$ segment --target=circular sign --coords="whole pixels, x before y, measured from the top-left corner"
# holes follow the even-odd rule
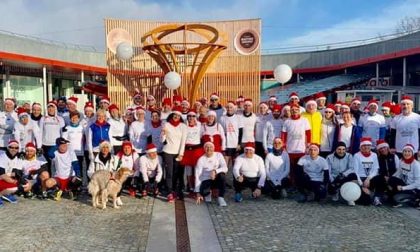
[[[241,31],[236,34],[234,42],[234,46],[237,52],[243,55],[247,55],[251,54],[257,50],[259,46],[260,40],[260,38],[258,32],[252,29],[246,29]]]

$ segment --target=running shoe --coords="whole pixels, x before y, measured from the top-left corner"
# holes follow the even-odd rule
[[[10,194],[8,195],[2,195],[1,198],[6,201],[10,203],[13,203],[14,204],[18,202],[17,198],[14,195]]]

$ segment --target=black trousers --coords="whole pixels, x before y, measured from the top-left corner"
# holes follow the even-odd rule
[[[218,173],[216,176],[215,180],[208,180],[202,181],[201,185],[200,186],[199,193],[204,197],[210,194],[212,188],[213,189],[218,189],[219,197],[224,197],[224,196],[226,189],[226,185],[225,180],[226,182],[225,173]]]
[[[329,184],[328,189],[329,194],[333,194],[337,193],[337,192],[344,183],[357,180],[357,175],[354,173],[350,173],[349,175],[345,176],[344,175],[338,176]]]
[[[147,190],[146,191],[152,190],[153,192],[157,189],[158,185],[155,180],[155,177],[148,177],[148,182],[144,182],[143,176],[139,176],[138,179],[137,187],[139,191]]]
[[[309,192],[313,192],[315,196],[314,200],[317,201],[326,197],[326,187],[324,183],[324,182],[317,181],[311,180],[310,176],[306,173],[303,171],[303,167],[301,166],[297,166],[296,173],[296,185],[299,192],[304,195],[307,195],[309,190]]]
[[[390,177],[388,181],[389,186],[393,189],[389,190],[391,191],[391,195],[394,202],[399,203],[405,203],[409,202],[414,203],[415,201],[420,199],[420,190],[416,189],[412,190],[408,190],[398,191],[397,188],[399,186],[405,186],[406,184],[404,181],[399,178],[395,177]]]
[[[243,189],[250,188],[252,192],[258,187],[258,184],[260,177],[256,177],[252,178],[243,176],[243,180],[244,181],[240,182],[235,179],[232,181],[234,181],[234,185],[235,193],[241,193]]]
[[[261,142],[255,142],[255,154],[256,154],[263,158],[264,160],[265,158],[265,152],[263,147],[263,143]]]
[[[185,185],[184,184],[184,170],[180,164],[180,162],[176,161],[177,154],[170,154],[163,152],[162,155],[163,162],[165,173],[166,178],[165,179],[168,192],[169,193],[174,192],[172,191],[182,192],[183,189]]]
[[[271,180],[267,180],[265,183],[264,190],[265,188],[265,193],[270,194],[273,199],[279,199],[281,196],[281,191],[282,189],[286,189],[289,186],[290,182],[287,176],[281,180],[281,185],[275,185]]]

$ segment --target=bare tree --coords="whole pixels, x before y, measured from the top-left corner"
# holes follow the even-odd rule
[[[396,32],[399,33],[412,33],[419,30],[420,28],[420,16],[416,17],[412,17],[406,16],[397,23],[396,28]]]

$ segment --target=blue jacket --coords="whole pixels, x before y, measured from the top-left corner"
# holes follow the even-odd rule
[[[109,132],[110,128],[110,124],[106,122],[103,124],[102,125],[98,124],[95,121],[90,127],[92,134],[92,147],[98,147],[101,142],[104,141],[110,141]]]

